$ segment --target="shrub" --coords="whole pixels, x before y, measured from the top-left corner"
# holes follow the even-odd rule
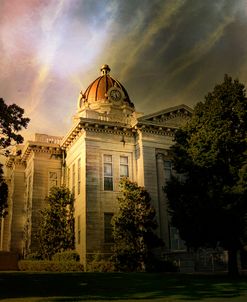
[[[147,266],[147,271],[150,272],[178,272],[178,267],[175,261],[169,260],[158,259],[154,258]]]
[[[93,261],[89,263],[88,263],[87,267],[87,271],[92,272],[111,272],[115,271],[114,263],[108,260],[102,260],[104,259],[97,261]]]
[[[83,266],[81,263],[74,261],[61,261],[37,260],[22,260],[18,262],[18,266],[21,271],[44,272],[42,271],[57,272],[66,272],[83,271]]]
[[[70,261],[74,261],[78,262],[80,261],[80,257],[78,253],[75,251],[63,251],[65,252],[60,252],[55,254],[54,256],[53,254],[52,260],[55,261],[61,261],[65,262]]]
[[[96,253],[93,257],[91,261],[88,261],[87,267],[87,271],[92,272],[111,272],[115,271],[115,267],[114,264],[109,258],[105,259],[105,257],[99,253]]]
[[[42,256],[37,252],[32,253],[28,254],[25,258],[25,260],[42,260]]]

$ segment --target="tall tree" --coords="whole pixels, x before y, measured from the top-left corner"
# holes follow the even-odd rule
[[[23,118],[24,110],[15,104],[7,105],[1,97],[0,99],[0,156],[3,155],[7,156],[10,152],[8,148],[14,144],[18,144],[23,142],[23,138],[18,132],[24,128],[26,128],[29,122],[29,118]],[[8,188],[6,182],[4,181],[3,174],[2,164],[0,164],[0,217],[3,217],[6,213],[8,193]]]
[[[125,271],[145,271],[152,252],[152,249],[161,245],[161,240],[155,235],[154,231],[157,227],[157,224],[155,220],[155,211],[150,202],[151,200],[149,193],[142,187],[139,187],[136,183],[126,179],[122,179],[120,183],[121,193],[120,197],[118,197],[119,207],[119,212],[113,217],[113,232],[114,244],[113,251],[114,253],[113,258],[117,269]]]
[[[23,117],[24,111],[25,110],[15,104],[7,105],[1,97],[0,100],[0,151],[1,153],[6,155],[6,152],[8,155],[8,150],[5,149],[7,148],[14,144],[18,144],[23,142],[23,138],[18,132],[24,128],[26,128],[30,120],[31,119]]]
[[[179,178],[173,178],[166,188],[173,225],[179,229],[181,237],[185,240],[188,247],[213,247],[220,246],[227,250],[229,255],[228,268],[231,275],[238,275],[237,258],[237,251],[245,244],[247,208],[247,108],[247,102],[244,85],[226,75],[222,84],[215,86],[214,90],[205,97],[205,101],[197,104],[191,119],[185,127],[177,131],[175,137],[175,143],[172,148],[174,160],[174,166],[177,172],[184,174],[187,177]]]
[[[39,245],[39,249],[38,253],[45,259],[50,259],[55,253],[68,250],[73,250],[75,246],[74,223],[74,197],[66,187],[52,187],[49,196],[46,198],[47,206],[44,210],[41,211],[41,221],[38,235]]]

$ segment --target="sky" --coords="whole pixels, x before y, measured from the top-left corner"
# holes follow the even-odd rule
[[[100,75],[100,67],[107,63],[111,69],[111,76],[123,84],[138,112],[149,113],[161,110],[171,106],[186,104],[192,107],[219,83],[223,82],[224,73],[238,79],[247,86],[247,0],[92,0],[0,0],[0,95],[8,104],[15,103],[25,109],[25,115],[32,119],[27,129],[23,134],[28,139],[31,133],[43,133],[62,136],[72,127],[72,116],[76,111],[79,92],[86,90],[90,83]]]

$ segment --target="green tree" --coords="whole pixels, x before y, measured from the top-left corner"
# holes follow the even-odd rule
[[[222,84],[215,86],[214,90],[205,97],[205,101],[197,104],[192,117],[186,126],[176,132],[175,137],[175,143],[172,149],[175,169],[178,173],[185,174],[183,178],[173,177],[165,189],[169,200],[170,212],[173,225],[178,228],[181,238],[186,241],[187,246],[192,248],[221,246],[228,251],[229,259],[228,264],[229,274],[234,275],[238,274],[237,259],[237,252],[245,243],[247,200],[247,160],[247,102],[244,85],[226,75]]]
[[[152,253],[152,249],[161,245],[161,240],[155,235],[154,231],[157,227],[157,224],[155,220],[155,211],[150,203],[151,199],[149,193],[143,188],[136,185],[138,184],[127,179],[122,179],[120,183],[121,193],[120,197],[118,197],[119,207],[119,212],[113,217],[113,236],[114,240],[113,253],[114,251],[113,258],[117,269],[125,271],[145,271],[146,269]]]
[[[5,156],[9,155],[9,147],[13,146],[14,144],[18,144],[23,142],[23,138],[18,132],[24,128],[26,128],[29,122],[29,118],[23,118],[24,110],[15,104],[7,105],[1,97],[0,100],[0,156],[5,154]],[[7,214],[6,207],[7,209],[8,188],[6,182],[4,181],[3,174],[2,164],[0,164],[0,218]]]
[[[0,99],[0,152],[5,155],[9,153],[8,147],[12,146],[15,144],[19,144],[23,142],[23,138],[18,132],[22,130],[24,128],[26,128],[30,120],[29,118],[25,118],[23,117],[24,111],[25,110],[15,104],[7,105],[1,97]]]
[[[68,250],[73,250],[75,247],[74,224],[74,197],[66,187],[52,187],[49,195],[46,199],[47,207],[41,211],[41,221],[39,231],[37,238],[39,242],[39,247],[38,252],[42,257],[44,259],[50,259],[56,253]]]

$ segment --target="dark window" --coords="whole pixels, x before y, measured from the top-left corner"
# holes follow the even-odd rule
[[[78,162],[78,172],[77,170],[78,174],[78,196],[80,194],[81,184],[81,160],[79,157]]]
[[[104,213],[104,242],[107,243],[113,243],[113,233],[112,235],[113,229],[112,224],[111,222],[114,214],[112,213]]]
[[[184,241],[180,238],[179,232],[177,228],[170,226],[170,246],[171,250],[185,250],[186,248]]]
[[[165,160],[164,162],[165,176],[165,180],[168,181],[171,179],[172,171],[172,162],[169,160]]]
[[[110,155],[104,155],[104,190],[109,191],[113,191],[113,173],[112,156]]]

